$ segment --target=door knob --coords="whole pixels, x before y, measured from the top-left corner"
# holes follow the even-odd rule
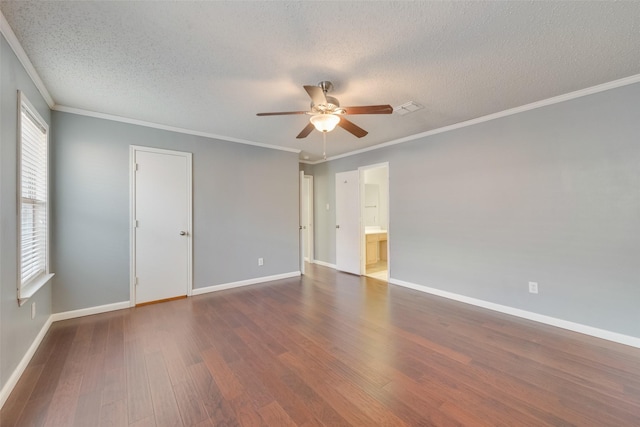
[[[185,231],[180,231],[180,233],[178,233],[182,236],[184,236],[188,233]]]
[[[338,225],[336,225],[336,229],[339,229],[341,227]]]

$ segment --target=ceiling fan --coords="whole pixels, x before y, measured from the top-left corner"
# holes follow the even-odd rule
[[[393,113],[393,107],[389,105],[380,105],[341,107],[339,101],[334,97],[326,95],[333,89],[333,84],[329,81],[323,81],[314,86],[305,85],[304,88],[312,99],[311,104],[310,111],[272,112],[258,113],[257,116],[289,115],[304,114],[310,115],[310,122],[297,136],[298,139],[307,137],[311,133],[314,128],[321,132],[325,133],[331,131],[338,125],[355,136],[359,138],[364,137],[368,132],[346,119],[344,115],[369,114],[389,114]]]

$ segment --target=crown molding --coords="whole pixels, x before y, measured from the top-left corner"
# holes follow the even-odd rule
[[[446,132],[505,117],[524,112],[590,95],[640,82],[640,74],[636,74],[631,76],[561,95],[495,113],[436,129],[409,136],[372,146],[342,154],[330,157],[325,160],[320,160],[306,163],[313,164],[318,164],[383,148]]]
[[[39,76],[30,60],[18,40],[16,36],[2,12],[0,10],[0,31],[3,35],[14,52],[22,65],[49,107],[51,108],[55,105],[54,101],[43,82]]]
[[[50,109],[58,111],[132,124],[164,130],[191,135],[237,143],[299,154],[302,150],[267,144],[220,135],[169,126],[118,116],[84,110],[60,105],[56,104],[34,67],[1,10],[0,12],[0,31],[5,38],[36,87],[48,105]]]
[[[51,109],[59,111],[132,124],[191,135],[289,152],[300,154],[301,150],[225,136],[164,125],[133,119],[58,105],[54,101],[18,40],[5,17],[0,10],[0,30],[39,91]],[[616,88],[640,82],[640,73],[631,76],[539,101],[447,126],[416,134],[346,153],[315,161],[299,160],[300,163],[314,165],[379,149],[458,129],[551,105],[571,100]]]
[[[210,133],[170,126],[134,119],[113,115],[64,106],[56,104],[52,109],[57,111],[113,121],[142,126],[162,130],[214,139],[271,149],[299,154],[302,150],[262,143]]]

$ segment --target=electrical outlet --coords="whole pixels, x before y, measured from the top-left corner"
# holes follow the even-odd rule
[[[534,294],[538,294],[538,283],[536,282],[528,282],[529,290],[529,292]]]
[[[258,258],[258,266],[263,266],[264,262],[263,258]]]
[[[36,304],[34,301],[31,306],[31,318],[32,320],[35,319],[36,315]]]

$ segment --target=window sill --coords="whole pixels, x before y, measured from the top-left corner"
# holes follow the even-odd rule
[[[27,285],[23,287],[18,290],[18,302],[19,306],[21,306],[40,289],[50,281],[54,274],[46,274],[41,276]]]

